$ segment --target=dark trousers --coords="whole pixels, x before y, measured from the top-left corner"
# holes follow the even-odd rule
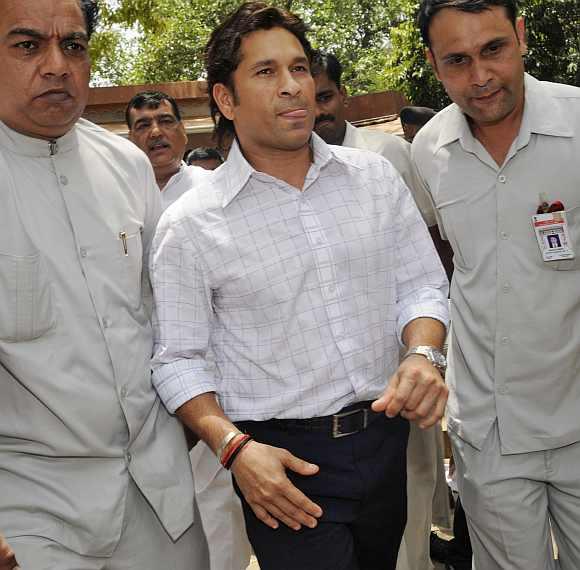
[[[238,427],[250,434],[259,442],[287,449],[299,458],[320,465],[319,474],[308,477],[287,472],[292,482],[323,509],[323,514],[316,529],[303,528],[296,532],[282,524],[274,531],[259,520],[241,496],[247,533],[262,570],[395,570],[398,552],[406,521],[406,449],[409,429],[408,422],[402,418],[388,419],[382,414],[364,431],[342,438],[334,439],[327,433],[284,427],[283,422],[238,422]]]

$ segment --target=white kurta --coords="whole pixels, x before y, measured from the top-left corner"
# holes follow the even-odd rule
[[[205,176],[211,175],[211,171],[198,166],[189,166],[183,161],[177,173],[172,176],[162,190],[161,195],[163,210],[168,207],[186,192],[194,188],[198,187]]]
[[[0,122],[0,443],[0,524],[7,538],[25,534],[48,538],[82,554],[109,556],[120,538],[127,488],[132,477],[170,535],[176,539],[193,523],[193,484],[182,428],[161,404],[150,382],[151,329],[144,299],[149,289],[145,259],[161,207],[152,169],[141,152],[133,145],[82,119],[66,135],[51,143],[17,134]]]

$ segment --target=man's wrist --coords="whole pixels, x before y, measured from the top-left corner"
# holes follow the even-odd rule
[[[438,347],[427,345],[418,345],[409,347],[409,348],[400,361],[404,360],[408,357],[414,355],[418,355],[425,358],[444,376],[446,371],[447,363],[446,357]]]

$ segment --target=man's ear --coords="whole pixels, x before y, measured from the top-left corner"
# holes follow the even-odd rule
[[[212,94],[221,114],[228,120],[233,120],[234,116],[235,98],[231,90],[225,85],[221,83],[218,83],[213,86]]]
[[[520,51],[521,55],[525,55],[528,50],[524,17],[518,17],[515,24],[515,29],[519,44],[520,44]]]
[[[428,61],[437,79],[440,81],[440,77],[439,76],[434,54],[430,48],[426,48],[425,52],[427,61]]]

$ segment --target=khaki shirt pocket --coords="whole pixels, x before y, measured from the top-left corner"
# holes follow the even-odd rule
[[[21,256],[8,255],[0,253],[0,339],[9,342],[16,342],[33,340],[42,336],[55,327],[56,321],[54,307],[53,294],[47,271],[42,258],[40,254]]]
[[[465,204],[462,200],[461,202],[441,204],[438,208],[438,214],[443,226],[444,233],[452,248],[453,252],[453,260],[455,268],[461,270],[471,270],[474,266],[474,253],[472,250],[474,246],[473,228],[468,218],[468,211]]]
[[[566,260],[547,262],[553,270],[563,271],[568,270],[580,270],[580,206],[566,211],[566,217],[568,224],[568,231],[572,248],[576,258]]]

